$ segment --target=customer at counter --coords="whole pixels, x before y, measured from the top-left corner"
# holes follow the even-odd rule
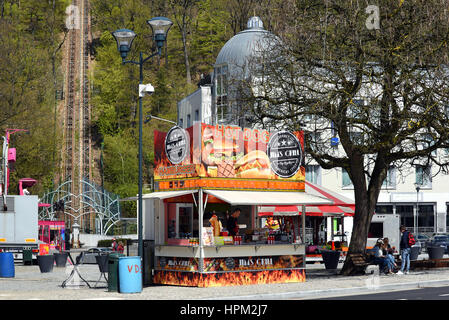
[[[238,208],[235,208],[231,215],[229,217],[227,221],[227,229],[229,233],[230,236],[233,236],[238,235],[239,229],[238,222],[238,218],[241,212],[242,211]]]

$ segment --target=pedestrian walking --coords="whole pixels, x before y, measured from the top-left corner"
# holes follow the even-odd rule
[[[400,229],[401,233],[400,247],[401,259],[401,270],[397,273],[401,275],[410,273],[409,272],[410,266],[410,254],[411,248],[409,244],[409,231],[407,231],[405,226],[401,225]]]
[[[122,241],[119,241],[117,248],[117,250],[119,253],[123,253],[124,251],[124,245]]]
[[[115,238],[112,238],[112,251],[117,251],[118,247],[118,244]]]

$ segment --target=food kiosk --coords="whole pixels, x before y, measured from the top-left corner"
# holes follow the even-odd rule
[[[61,221],[39,220],[38,223],[39,228],[39,232],[38,236],[40,241],[44,243],[49,245],[50,250],[58,250],[60,251],[65,250],[65,222]]]
[[[305,281],[305,245],[302,240],[305,233],[305,205],[333,204],[331,200],[306,193],[304,187],[305,172],[304,165],[304,145],[303,132],[269,132],[265,130],[196,123],[192,127],[185,129],[175,126],[167,132],[154,131],[155,153],[155,165],[154,170],[155,192],[143,196],[143,240],[154,240],[154,268],[153,283],[205,287],[212,286],[299,282]],[[295,206],[301,208],[301,215],[274,221],[258,213],[260,206]],[[238,230],[232,229],[228,224],[237,208],[241,211],[237,219]]]

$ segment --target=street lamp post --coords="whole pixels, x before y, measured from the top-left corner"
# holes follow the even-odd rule
[[[167,38],[167,34],[173,22],[169,19],[164,17],[156,17],[147,21],[153,32],[153,38],[156,43],[156,51],[144,59],[142,51],[139,54],[139,61],[126,60],[127,55],[131,48],[132,43],[136,35],[132,30],[124,29],[119,29],[112,33],[117,43],[117,47],[122,59],[123,64],[131,63],[139,66],[139,156],[139,174],[138,178],[139,182],[138,191],[138,254],[143,261],[143,239],[142,208],[142,125],[143,120],[142,101],[143,94],[140,94],[140,89],[143,82],[143,64],[155,56],[161,55],[162,49]]]
[[[420,185],[416,183],[415,184],[417,194],[416,203],[416,215],[415,219],[416,221],[414,229],[414,233],[417,235],[418,226],[419,210],[419,197]]]

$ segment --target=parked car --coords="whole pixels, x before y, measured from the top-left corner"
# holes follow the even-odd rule
[[[103,254],[107,254],[113,251],[111,250],[113,249],[106,247],[93,247],[95,248],[91,248],[84,252],[84,254],[82,262],[84,264],[97,264],[95,256]],[[78,262],[81,257],[81,254],[77,256],[76,261]]]
[[[426,250],[427,246],[430,242],[430,237],[424,234],[419,234],[415,237],[416,239],[416,241],[420,243],[421,247],[421,250]]]
[[[445,235],[442,234],[433,236],[430,242],[430,246],[444,246],[445,248],[445,253],[448,253],[449,239],[449,235]]]

